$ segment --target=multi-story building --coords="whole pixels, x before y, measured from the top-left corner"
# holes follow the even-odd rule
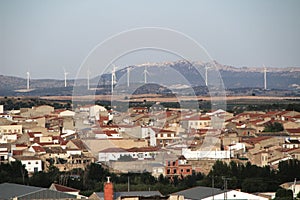
[[[174,176],[183,177],[190,175],[192,175],[192,165],[188,164],[188,163],[185,157],[184,156],[180,156],[177,160],[173,161],[166,161],[165,171],[165,175],[170,178],[172,179]]]

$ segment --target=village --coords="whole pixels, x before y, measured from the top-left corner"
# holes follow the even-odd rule
[[[300,159],[300,113],[295,111],[250,111],[234,115],[221,109],[208,112],[203,112],[195,110],[163,108],[158,103],[151,107],[134,107],[128,108],[127,112],[118,112],[112,109],[108,110],[102,105],[86,105],[78,107],[74,110],[58,109],[48,105],[43,105],[30,108],[22,108],[18,110],[5,110],[0,105],[0,163],[9,163],[18,160],[23,164],[30,175],[40,171],[47,171],[50,166],[56,166],[61,172],[80,168],[84,170],[90,163],[97,163],[116,173],[141,172],[147,171],[157,178],[161,175],[171,180],[175,177],[184,177],[196,172],[208,174],[216,160],[227,162],[234,161],[241,163],[251,162],[251,164],[263,167],[268,166],[273,169],[277,169],[280,162],[292,159]]]

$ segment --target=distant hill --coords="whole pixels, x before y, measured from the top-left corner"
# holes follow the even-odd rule
[[[25,89],[27,84],[27,80],[23,78],[16,77],[10,76],[6,76],[0,75],[0,89],[9,89],[14,90],[21,89]],[[30,82],[30,87],[33,88],[53,88],[62,87],[64,86],[64,82],[63,80],[49,79],[31,79]],[[74,80],[69,80],[68,83],[68,85],[73,85]]]
[[[247,88],[263,88],[263,67],[243,67],[239,68],[220,64],[215,61],[207,63],[197,62],[190,63],[185,61],[177,61],[175,62],[151,63],[130,66],[131,85],[137,82],[143,85],[144,79],[144,71],[146,68],[148,82],[163,86],[165,87],[163,92],[171,93],[168,89],[175,90],[173,89],[181,90],[190,86],[199,88],[205,86],[205,70],[208,67],[208,82],[213,81],[221,81],[219,80],[214,80],[212,74],[216,74],[216,70],[220,73],[226,89]],[[30,87],[35,90],[25,93],[21,89],[26,89],[26,79],[17,77],[7,76],[0,75],[0,95],[72,95],[72,89],[74,85],[74,80],[68,80],[68,87],[64,88],[64,80],[46,79],[34,79],[30,81]],[[299,91],[300,87],[300,67],[291,67],[289,68],[267,68],[267,85],[268,89],[287,90],[295,90]],[[107,73],[102,75],[96,76],[90,82],[93,87],[102,87],[97,92],[106,94],[110,92],[111,74]],[[117,85],[126,85],[127,78],[127,68],[116,70],[116,76],[118,81]],[[149,84],[149,88],[142,87],[133,90],[138,94],[146,92],[154,91],[160,87]],[[76,86],[86,88],[86,80],[82,79],[76,81]],[[205,87],[201,91],[206,91]],[[86,92],[87,95],[92,92]]]
[[[149,82],[160,84],[170,87],[183,85],[194,86],[201,86],[205,85],[205,68],[208,67],[208,77],[209,81],[213,79],[212,75],[218,70],[227,89],[238,88],[263,88],[264,84],[263,73],[263,67],[243,67],[241,68],[230,66],[220,64],[214,61],[209,63],[205,63],[197,62],[191,63],[184,61],[178,61],[176,62],[154,63],[149,64],[135,65],[130,66],[131,70],[130,69],[131,78],[143,83],[144,69],[146,68],[148,72],[148,78]],[[268,89],[292,89],[300,86],[300,67],[291,67],[289,68],[267,68],[267,85]],[[121,84],[126,84],[127,68],[116,71],[116,75]],[[111,80],[111,74],[104,74],[95,78],[100,83],[110,84]]]

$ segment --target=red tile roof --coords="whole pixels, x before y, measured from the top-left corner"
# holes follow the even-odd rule
[[[255,144],[261,141],[272,138],[271,136],[260,136],[258,137],[257,137],[245,139],[243,141],[250,144]]]
[[[16,144],[16,147],[28,147],[28,145],[26,144]]]
[[[143,147],[137,148],[139,147],[134,147],[126,150],[129,152],[151,152],[159,150],[157,149],[159,148],[153,147]]]
[[[64,192],[78,192],[81,190],[76,189],[61,185],[53,183],[53,185],[57,191]]]
[[[79,139],[75,139],[70,141],[74,143],[73,144],[79,149],[82,150],[86,150],[86,147],[84,143]]]
[[[288,148],[286,149],[282,149],[281,152],[289,152],[298,151],[299,150],[300,152],[300,149],[298,148],[289,148],[291,149]]]
[[[151,127],[152,130],[157,133],[175,133],[175,131],[168,130],[164,129],[162,129]]]
[[[196,121],[199,120],[197,121],[206,120],[211,120],[211,118],[210,117],[198,116],[193,116],[193,117],[182,119],[182,121]]]
[[[99,152],[106,153],[121,152],[127,152],[127,150],[123,148],[109,148],[105,149]]]
[[[295,128],[291,129],[287,129],[285,130],[289,133],[300,133],[300,128]]]
[[[32,148],[33,148],[35,152],[46,152],[44,148],[40,146],[32,146]]]
[[[23,155],[23,150],[13,150],[13,155]]]

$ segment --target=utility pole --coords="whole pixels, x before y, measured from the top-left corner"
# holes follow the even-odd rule
[[[297,191],[295,191],[297,180],[295,177],[293,187],[293,196],[295,196],[295,192]]]
[[[212,176],[212,196],[213,200],[214,200],[214,176]]]
[[[231,178],[227,178],[223,176],[222,177],[222,178],[224,182],[224,192],[225,190],[224,195],[224,200],[227,200],[227,187],[228,189],[227,185],[228,187],[227,182],[229,180],[231,180]]]
[[[128,178],[128,192],[130,192],[130,186],[129,175]]]

